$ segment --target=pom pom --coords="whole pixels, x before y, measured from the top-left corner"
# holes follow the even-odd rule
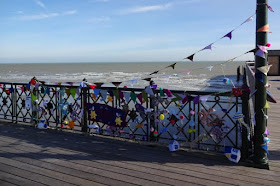
[[[196,114],[195,113],[195,111],[191,110],[190,113],[192,115]]]
[[[162,114],[160,114],[159,118],[160,120],[164,120],[165,116]]]
[[[183,120],[184,119],[184,115],[180,115],[180,119]]]
[[[267,43],[267,47],[270,47],[272,45],[269,43]]]
[[[229,78],[224,78],[223,81],[223,83],[228,84],[229,82]]]
[[[173,126],[175,124],[175,120],[170,120],[170,122]]]
[[[158,131],[154,131],[153,135],[156,137],[158,136]]]

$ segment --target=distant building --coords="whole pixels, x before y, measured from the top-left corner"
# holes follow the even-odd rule
[[[269,64],[273,65],[272,66],[269,71],[268,74],[269,75],[280,75],[280,50],[268,50],[268,60]]]

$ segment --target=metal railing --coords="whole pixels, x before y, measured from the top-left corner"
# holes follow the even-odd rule
[[[86,88],[79,88],[79,86],[65,84],[61,85],[49,84],[41,84],[37,87],[30,89],[29,84],[0,82],[0,119],[6,119],[16,123],[21,122],[29,123],[33,125],[37,123],[41,120],[46,120],[47,126],[59,130],[65,130],[80,131],[86,128],[87,132],[97,135],[105,135],[136,140],[151,141],[168,144],[170,140],[175,139],[186,147],[208,150],[223,151],[225,146],[240,148],[245,144],[242,141],[242,136],[247,136],[242,130],[240,125],[234,118],[235,112],[242,112],[242,101],[241,97],[232,96],[232,92],[213,92],[185,91],[171,90],[173,97],[169,97],[160,90],[153,90],[154,96],[145,93],[145,89],[129,88],[103,87],[95,87],[96,91]],[[122,128],[108,126],[106,123],[89,121],[87,117],[88,113],[87,103],[99,103],[124,110],[128,114],[126,118],[127,126]],[[128,100],[122,95],[129,93],[137,96],[137,98],[130,96]],[[70,127],[64,121],[72,121],[75,123],[74,128]],[[34,102],[36,98],[35,104],[27,105],[27,99],[31,98]],[[87,127],[94,124],[98,127],[98,131]],[[145,109],[140,111],[135,108],[136,103]],[[165,119],[159,117],[162,113]]]

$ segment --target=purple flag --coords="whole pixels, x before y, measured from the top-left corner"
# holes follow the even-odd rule
[[[267,127],[264,133],[264,134],[269,135],[270,135],[268,128]]]
[[[231,31],[224,36],[221,38],[228,37],[231,41],[232,36],[232,32],[234,31]]]
[[[265,52],[264,52],[260,49],[256,51],[258,52],[255,53],[255,55],[265,59]]]
[[[197,96],[193,99],[194,104],[198,104],[200,99],[200,96],[199,95]]]
[[[270,5],[268,3],[267,5],[268,9],[272,12],[274,12],[274,11]]]
[[[167,89],[163,89],[163,92],[167,94],[168,97],[172,97],[172,95],[171,91]]]
[[[209,49],[212,50],[212,47],[213,43],[211,43],[211,44],[202,49],[203,50]]]

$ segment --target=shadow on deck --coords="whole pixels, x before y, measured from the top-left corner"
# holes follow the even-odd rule
[[[29,126],[9,123],[0,120],[0,185],[18,184],[23,185],[101,185],[189,185],[195,184],[206,185],[235,185],[260,184],[279,185],[280,168],[271,171],[256,169],[229,162],[223,154],[186,149],[175,152],[170,152],[166,146],[154,145],[150,145],[147,143],[128,142],[127,140],[118,140],[110,137],[88,136],[86,137],[76,133],[66,132],[62,132],[54,130],[39,130]]]

